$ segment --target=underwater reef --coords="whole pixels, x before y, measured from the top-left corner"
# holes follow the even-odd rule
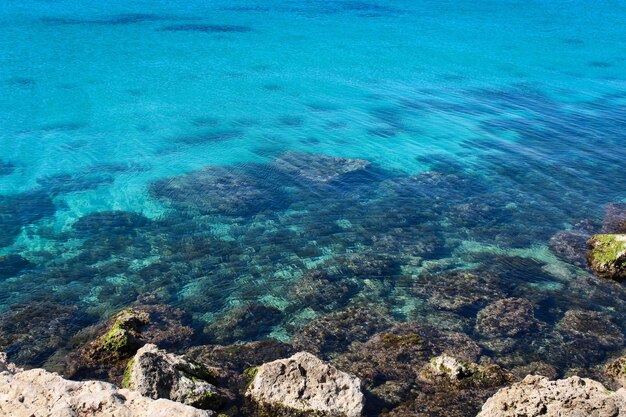
[[[545,213],[536,202],[492,186],[486,177],[441,160],[431,170],[411,175],[383,168],[367,160],[291,151],[272,157],[269,162],[207,167],[180,175],[154,180],[148,188],[149,196],[167,209],[157,218],[123,210],[95,211],[82,216],[53,238],[72,251],[72,256],[60,257],[45,253],[0,256],[4,303],[11,306],[0,313],[0,348],[16,364],[41,367],[76,380],[99,379],[136,389],[152,398],[169,398],[231,416],[279,413],[273,400],[264,405],[252,404],[246,391],[255,367],[304,351],[359,380],[363,415],[405,415],[462,416],[476,414],[494,392],[533,373],[554,379],[575,375],[599,381],[614,390],[622,376],[612,376],[602,368],[623,354],[626,293],[620,281],[623,254],[609,245],[621,242],[626,216],[626,203],[612,202],[599,207],[595,216],[575,215],[578,220],[561,230],[554,225],[572,218],[571,209]],[[17,225],[52,216],[57,209],[55,196],[100,186],[110,180],[91,173],[73,185],[71,178],[46,178],[35,191],[4,198],[4,215]],[[168,388],[156,388],[142,372],[159,368]],[[148,357],[163,356],[155,366],[134,357],[140,348]],[[168,356],[183,354],[204,371]],[[261,398],[292,398],[285,392],[274,392]],[[18,234],[7,227],[7,241]],[[528,241],[544,243],[528,250]]]

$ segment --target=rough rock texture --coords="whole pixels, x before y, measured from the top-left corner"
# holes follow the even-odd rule
[[[436,383],[440,381],[450,384],[460,386],[469,386],[484,387],[499,386],[511,381],[511,376],[496,365],[488,365],[484,366],[468,362],[447,354],[443,354],[432,359],[422,372],[421,377]]]
[[[605,368],[607,374],[617,381],[621,386],[626,387],[626,356],[622,356],[608,363]]]
[[[261,408],[290,409],[314,413],[318,415],[338,415],[350,417],[356,417],[361,415],[364,404],[364,399],[359,378],[340,371],[307,352],[300,352],[287,359],[279,360],[261,365],[258,370],[247,391],[246,395]]]
[[[443,354],[430,360],[429,369],[435,376],[443,376],[451,380],[459,380],[472,374],[474,369],[465,362],[446,354]]]
[[[161,398],[169,399],[203,409],[217,409],[222,405],[223,401],[215,386],[211,383],[216,379],[215,373],[201,366],[186,360],[182,357],[159,350],[155,345],[147,344],[138,351],[133,359],[129,363],[124,377],[123,386],[137,391],[143,395],[154,399]]]
[[[545,377],[529,375],[522,381],[511,386],[500,390],[484,404],[481,411],[477,417],[515,417],[524,416],[528,417],[539,416],[551,417],[578,416],[612,417],[626,414],[626,391],[621,389],[615,393],[609,391],[597,381],[575,377],[560,380],[552,381]]]
[[[192,328],[185,324],[186,320],[185,314],[180,310],[164,304],[142,304],[120,311],[105,322],[83,329],[73,338],[72,343],[76,348],[68,353],[62,351],[46,363],[46,367],[60,373],[69,378],[90,379],[104,379],[116,384],[121,383],[122,375],[127,362],[141,346],[147,343],[155,344],[162,348],[179,348],[189,343],[194,332]]]
[[[136,392],[118,388],[111,384],[97,381],[87,381],[79,382],[66,380],[56,374],[40,369],[24,371],[6,362],[6,354],[0,354],[0,416],[21,417],[45,416],[56,417],[80,416],[125,417],[211,417],[213,413],[197,409],[164,399],[154,400],[143,397]]]
[[[433,326],[426,326],[415,323],[404,323],[374,335],[365,342],[353,344],[348,352],[333,358],[334,365],[361,378],[367,397],[368,415],[378,415],[382,409],[389,409],[409,400],[414,392],[420,388],[417,379],[424,366],[435,356],[447,353],[468,362],[475,362],[479,358],[481,348],[466,335],[461,333],[443,331]]]
[[[626,279],[626,234],[598,234],[591,237],[588,242],[589,248],[587,259],[592,270],[600,277],[618,280],[622,280]]]

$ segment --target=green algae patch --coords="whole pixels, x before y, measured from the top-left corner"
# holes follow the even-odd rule
[[[259,368],[258,366],[254,366],[252,367],[246,368],[243,372],[243,374],[247,381],[246,388],[250,386],[252,383],[258,372]]]
[[[220,408],[225,404],[226,400],[217,392],[210,391],[200,395],[189,404],[194,407],[204,409],[216,410]],[[196,395],[195,393],[191,391],[190,396]]]
[[[143,311],[138,311],[131,308],[127,308],[114,315],[109,321],[108,330],[89,345],[87,355],[98,362],[115,361],[126,359],[133,355],[142,344],[141,339],[140,331],[142,327],[150,323],[150,317],[148,313]]]
[[[383,344],[387,347],[402,348],[407,348],[422,344],[425,341],[416,334],[397,335],[390,333],[386,333],[381,336],[381,340]]]
[[[601,277],[613,279],[620,281],[626,279],[626,235],[622,234],[598,234],[591,237],[588,242],[589,248],[587,257],[589,265],[596,274]]]
[[[135,357],[131,358],[126,367],[125,370],[122,381],[122,388],[132,389],[130,380],[131,380],[132,373],[132,369],[135,359],[133,358]]]

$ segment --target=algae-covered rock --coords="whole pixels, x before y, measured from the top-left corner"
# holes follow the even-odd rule
[[[524,380],[509,387],[501,389],[492,397],[486,401],[477,417],[512,417],[525,416],[529,417],[540,416],[546,417],[579,416],[588,416],[607,417],[624,415],[626,411],[626,392],[623,388],[614,393],[608,390],[600,383],[594,380],[575,377],[553,381],[545,377],[528,375]]]
[[[332,352],[334,353],[344,351],[353,341],[363,342],[376,333],[393,326],[394,322],[385,307],[377,305],[359,305],[346,308],[321,317],[313,321],[295,333],[293,339],[293,344],[297,349],[306,350],[324,356]]]
[[[298,415],[333,416],[356,417],[361,415],[364,404],[364,399],[359,378],[340,371],[307,352],[300,352],[287,359],[278,360],[259,366],[245,395],[261,410],[260,415]]]
[[[88,350],[88,355],[92,358],[98,360],[120,360],[132,356],[137,349],[141,346],[140,335],[140,331],[141,327],[147,325],[150,321],[150,317],[148,313],[128,308],[118,313],[110,319],[108,330],[101,336],[90,344]]]
[[[533,332],[539,328],[539,322],[534,318],[533,307],[529,300],[521,298],[507,298],[493,302],[479,312],[477,316],[476,332],[486,337],[512,337]]]
[[[158,349],[155,345],[147,344],[138,351],[127,367],[123,382],[124,387],[138,391],[143,395],[154,399],[163,398],[172,400],[203,409],[219,409],[223,404],[224,400],[214,384],[217,377],[216,372],[208,369],[198,364],[188,361],[184,358]]]
[[[595,273],[600,277],[620,280],[626,279],[626,234],[598,234],[591,237],[588,242],[589,248],[587,259],[590,266]]]
[[[613,317],[605,313],[601,312],[582,310],[568,310],[557,324],[556,328],[560,333],[582,345],[597,346],[606,349],[614,349],[623,346],[625,340],[623,332],[613,321]]]

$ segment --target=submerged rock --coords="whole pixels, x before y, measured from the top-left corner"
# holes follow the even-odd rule
[[[13,163],[6,161],[0,160],[0,176],[4,176],[9,175],[13,173],[15,169],[15,165]]]
[[[144,216],[138,213],[116,210],[118,211],[104,211],[91,213],[81,217],[73,224],[73,228],[79,236],[89,236],[93,235],[106,234],[110,236],[129,234],[136,230],[149,224],[150,220]]]
[[[297,349],[306,350],[324,355],[331,352],[335,353],[343,351],[354,341],[362,342],[368,339],[371,335],[391,327],[394,323],[386,310],[381,306],[352,306],[316,319],[295,333],[293,337],[293,344]]]
[[[598,234],[591,237],[588,242],[589,246],[589,251],[587,257],[591,269],[600,277],[618,280],[622,280],[626,279],[626,234]]]
[[[539,323],[534,316],[532,304],[527,299],[517,298],[508,298],[494,302],[483,309],[477,314],[476,332],[487,337],[512,337],[532,332],[538,329]]]
[[[613,349],[623,346],[624,342],[624,335],[621,329],[617,325],[613,323],[611,316],[605,313],[581,310],[568,310],[560,321],[556,325],[557,329],[562,333],[577,340],[580,344],[589,344],[589,342],[583,343],[583,340],[588,339],[594,344],[606,349]]]
[[[545,377],[529,375],[522,381],[511,386],[500,390],[484,404],[481,411],[477,417],[513,417],[524,416],[531,417],[540,416],[551,417],[574,416],[586,416],[611,417],[621,415],[626,412],[626,392],[623,388],[614,393],[608,390],[600,383],[594,380],[575,377],[560,380],[552,381]]]
[[[273,163],[277,170],[289,175],[301,178],[312,183],[327,184],[340,181],[344,181],[349,177],[364,171],[371,167],[371,162],[361,159],[352,159],[318,154],[290,151],[275,159]]]
[[[350,279],[334,280],[329,279],[325,274],[315,270],[313,273],[308,273],[301,279],[290,289],[289,294],[299,309],[305,306],[317,311],[325,311],[329,312],[338,310],[345,306],[356,293],[358,289],[357,283]]]
[[[445,353],[470,363],[477,360],[481,351],[480,347],[466,335],[461,333],[443,331],[435,327],[422,325],[415,323],[404,323],[374,335],[365,342],[353,344],[348,352],[333,358],[333,364],[361,378],[368,397],[368,403],[373,413],[378,413],[381,409],[394,407],[409,399],[418,387],[418,377],[431,358]]]
[[[119,389],[112,384],[96,381],[87,381],[77,382],[64,379],[58,375],[41,369],[22,370],[7,362],[5,354],[0,353],[0,415],[9,416],[93,416],[140,417],[211,417],[213,413],[196,409],[188,406],[164,399],[155,400],[143,397],[139,393],[124,389]]]
[[[0,279],[11,277],[17,274],[26,269],[32,268],[34,265],[20,255],[12,254],[7,255],[0,255]]]
[[[212,382],[216,381],[216,372],[212,371],[197,364],[188,361],[180,356],[174,355],[158,349],[155,345],[147,344],[138,351],[128,365],[124,376],[123,387],[138,391],[143,395],[154,399],[163,398],[172,400],[203,409],[218,409],[223,403],[223,399]]]
[[[266,336],[272,331],[273,326],[277,324],[282,318],[282,311],[272,306],[254,303],[237,307],[205,326],[204,332],[213,340],[219,343],[230,343],[248,340]]]
[[[57,350],[64,347],[69,339],[82,327],[89,324],[89,318],[75,306],[65,305],[49,302],[33,302],[28,304],[15,305],[0,315],[0,349],[7,352],[11,360],[17,363],[38,366],[42,366],[48,357]]]
[[[217,367],[238,373],[242,373],[247,369],[272,361],[289,356],[296,353],[291,345],[272,339],[265,340],[235,344],[223,346],[224,345],[210,345],[194,346],[185,352],[185,356],[191,358],[195,361],[211,367]]]
[[[150,187],[150,192],[153,197],[170,202],[172,206],[184,211],[198,212],[204,214],[221,214],[241,216],[254,214],[268,209],[279,208],[283,202],[284,197],[278,190],[276,184],[262,178],[258,178],[242,169],[231,167],[209,166],[200,170],[174,177],[155,181]]]
[[[421,298],[426,300],[431,304],[441,309],[459,312],[467,310],[475,310],[487,304],[494,299],[502,298],[506,295],[499,287],[497,280],[489,275],[479,275],[472,273],[458,272],[426,276],[415,283],[414,288],[414,292]]]
[[[622,234],[626,233],[626,203],[620,202],[622,203],[610,203],[605,206],[605,216],[603,220],[603,233],[611,233]]]
[[[571,230],[560,231],[551,237],[549,243],[549,248],[557,257],[566,262],[582,267],[587,265],[586,259],[587,247],[587,242],[591,235],[596,232],[598,228],[594,224],[583,223],[574,226]]]
[[[246,393],[247,397],[266,415],[270,416],[291,415],[298,411],[317,416],[333,416],[356,417],[361,415],[364,404],[364,399],[359,378],[340,371],[307,352],[300,352],[287,359],[279,360],[261,365],[258,369]]]

